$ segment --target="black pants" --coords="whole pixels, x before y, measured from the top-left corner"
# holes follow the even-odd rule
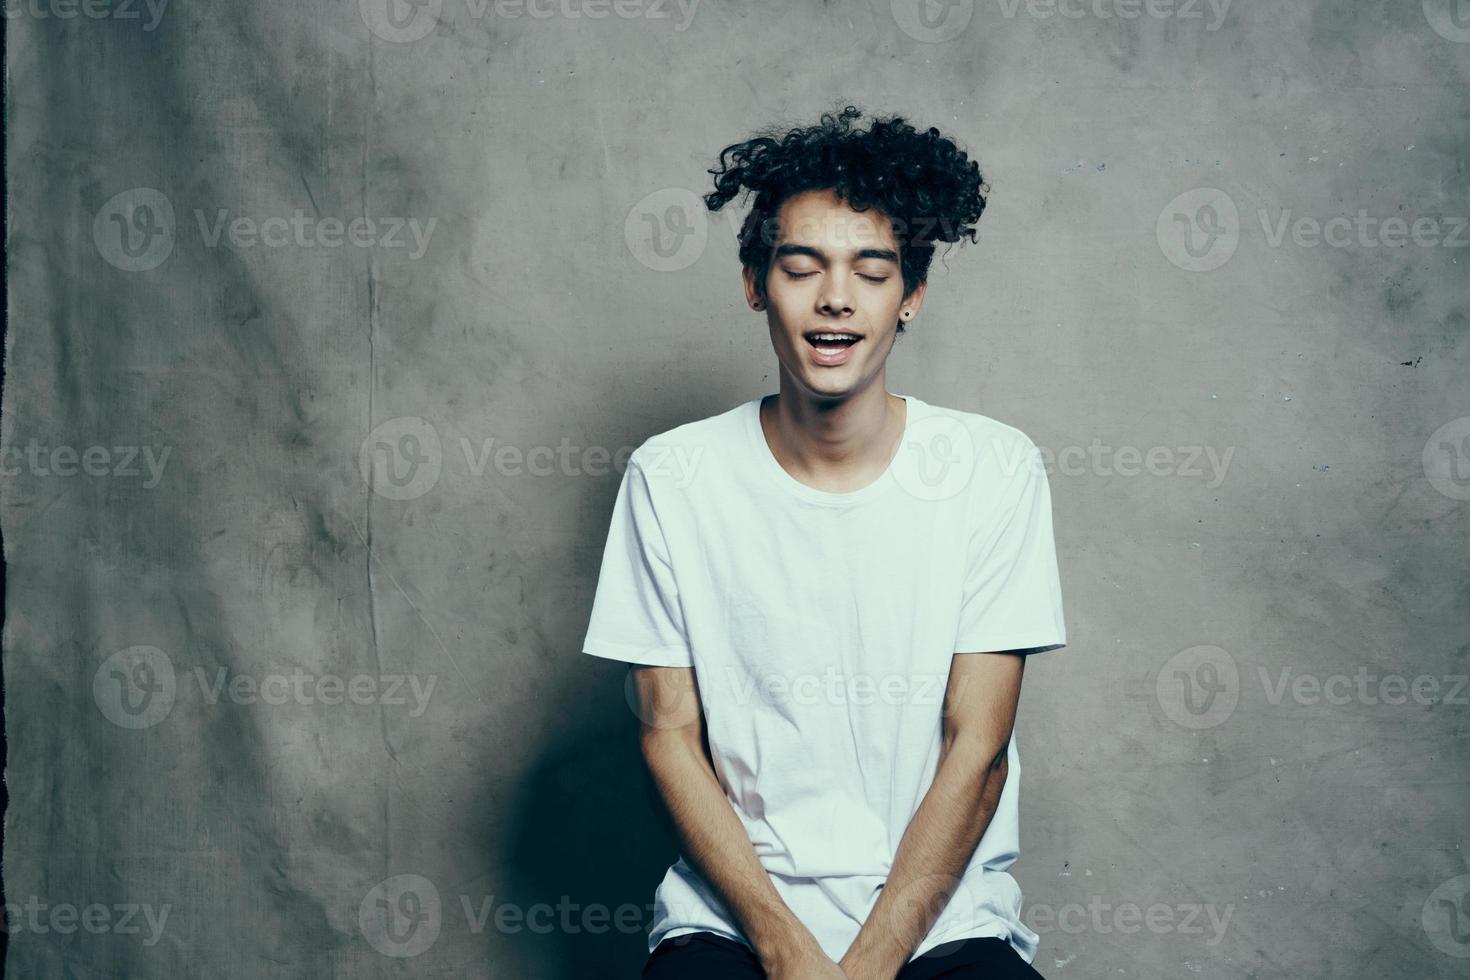
[[[664,939],[648,958],[641,975],[644,980],[763,980],[765,975],[754,952],[744,944],[706,931]],[[1021,958],[1007,940],[996,938],[970,938],[939,945],[905,965],[898,973],[897,980],[962,980],[968,978],[991,980],[1042,980],[1041,976]]]

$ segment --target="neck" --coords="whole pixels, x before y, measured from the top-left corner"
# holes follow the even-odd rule
[[[779,394],[765,398],[761,406],[762,427],[774,455],[787,471],[821,488],[840,493],[864,485],[882,473],[892,460],[906,420],[905,400],[888,392],[882,374],[860,390],[838,399],[824,399],[798,389],[782,372]]]

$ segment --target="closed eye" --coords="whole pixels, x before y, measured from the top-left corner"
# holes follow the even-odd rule
[[[860,277],[870,282],[877,283],[882,283],[888,281],[888,277],[884,276],[874,276],[859,274]],[[818,273],[814,272],[796,273],[787,271],[788,278],[797,279],[803,279]]]

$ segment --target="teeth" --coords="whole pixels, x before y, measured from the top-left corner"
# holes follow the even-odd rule
[[[856,339],[856,335],[845,334],[824,333],[812,335],[813,339],[820,340],[837,340]]]

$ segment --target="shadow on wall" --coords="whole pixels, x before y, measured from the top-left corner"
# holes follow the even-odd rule
[[[515,948],[521,976],[573,980],[638,977],[646,957],[654,890],[679,854],[672,823],[638,751],[637,722],[623,695],[627,666],[583,657],[589,678],[568,701],[574,706],[556,716],[581,723],[547,744],[510,801],[499,863],[507,900],[515,902],[528,917],[534,904],[548,905],[533,918],[536,928],[502,929],[491,918],[485,929],[497,931],[498,946]]]

